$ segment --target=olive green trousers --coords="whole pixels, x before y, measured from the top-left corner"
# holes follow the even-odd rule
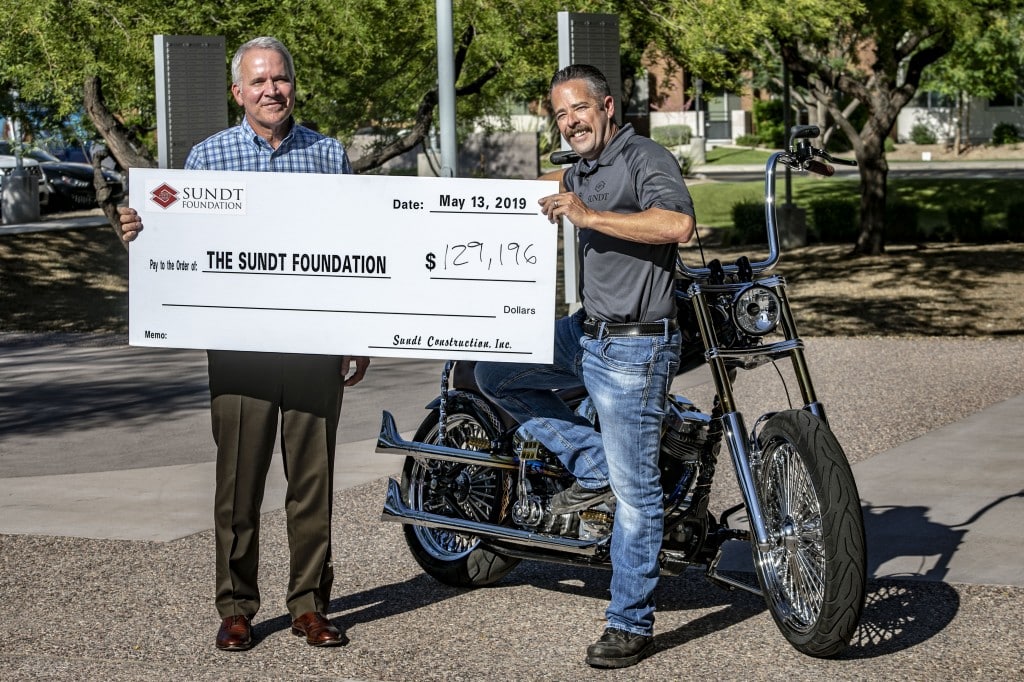
[[[266,480],[280,425],[282,457],[287,484],[285,504],[290,562],[286,606],[293,619],[310,611],[327,614],[332,583],[331,526],[335,447],[343,393],[340,357],[334,356],[222,351],[208,351],[212,427],[217,449],[215,504],[216,568],[216,608],[222,618],[233,615],[253,616],[261,606],[258,580],[261,510]]]

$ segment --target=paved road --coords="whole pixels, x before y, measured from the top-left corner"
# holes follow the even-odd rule
[[[626,673],[596,673],[582,664],[582,649],[599,634],[609,575],[603,571],[526,562],[494,588],[468,592],[446,588],[425,577],[404,548],[399,525],[379,523],[384,476],[398,470],[395,458],[371,452],[380,408],[395,410],[401,429],[412,430],[436,389],[436,362],[376,360],[365,383],[347,394],[336,508],[336,588],[330,614],[352,641],[333,651],[311,650],[289,634],[283,603],[286,556],[279,478],[268,491],[263,542],[264,607],[257,618],[258,647],[246,654],[228,655],[213,649],[211,496],[212,464],[202,353],[131,348],[115,343],[53,343],[7,337],[0,339],[0,661],[7,679],[298,678],[321,676],[369,680],[474,679],[605,679],[658,680],[682,677],[696,664],[714,679],[949,679],[1018,679],[1024,672],[1017,625],[1024,598],[1020,521],[1024,516],[1024,418],[1024,342],[1020,339],[810,339],[808,357],[837,433],[854,465],[866,514],[871,577],[869,603],[851,651],[840,661],[809,660],[786,645],[756,597],[714,589],[697,572],[664,581],[659,589],[658,654]],[[740,383],[740,400],[754,403],[778,396],[770,368]],[[701,372],[679,379],[676,388],[702,402],[711,390]]]

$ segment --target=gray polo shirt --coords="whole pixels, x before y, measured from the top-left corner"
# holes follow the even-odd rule
[[[675,316],[674,283],[678,244],[674,243],[653,245],[627,241],[584,228],[579,230],[580,298],[587,315],[608,322],[649,322]],[[595,161],[581,160],[566,172],[563,179],[567,189],[576,193],[588,207],[595,210],[634,213],[656,207],[695,216],[692,200],[683,180],[678,162],[665,148],[649,139],[636,134],[628,123],[617,133]]]

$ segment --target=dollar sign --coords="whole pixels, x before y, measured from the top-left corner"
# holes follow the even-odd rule
[[[426,256],[426,262],[425,267],[429,270],[427,271],[431,271],[436,267],[435,256],[434,252],[429,252]]]

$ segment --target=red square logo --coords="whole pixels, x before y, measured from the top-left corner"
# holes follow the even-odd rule
[[[178,191],[166,183],[163,183],[151,191],[151,200],[165,209],[167,208],[178,200]]]

